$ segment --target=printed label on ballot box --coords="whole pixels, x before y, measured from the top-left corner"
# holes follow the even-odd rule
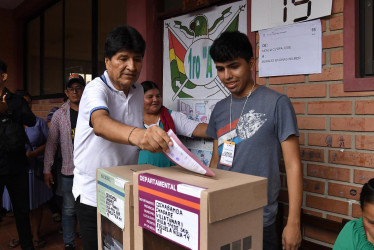
[[[200,228],[199,224],[200,218],[200,194],[205,188],[198,187],[166,178],[150,174],[140,174],[138,187],[139,191],[139,226],[183,246],[193,250],[199,250],[199,242]]]
[[[99,213],[107,218],[118,226],[122,229],[124,229],[125,221],[125,192],[124,187],[127,180],[120,178],[114,174],[104,170],[100,168],[97,182],[97,196],[98,200],[97,209]]]

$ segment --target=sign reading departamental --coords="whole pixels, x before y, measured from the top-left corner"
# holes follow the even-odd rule
[[[200,229],[199,225],[200,217],[200,194],[205,188],[198,187],[150,174],[140,174],[138,182],[139,202],[139,226],[140,226],[176,243],[193,250],[199,250],[199,241]]]

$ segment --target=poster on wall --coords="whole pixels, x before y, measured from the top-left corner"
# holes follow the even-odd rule
[[[163,80],[163,105],[172,110],[183,112],[191,119],[203,122],[208,123],[212,109],[218,101],[230,95],[230,93],[224,86],[218,78],[214,62],[210,56],[209,50],[214,40],[222,33],[226,31],[238,31],[247,34],[247,1],[243,0],[229,4],[213,7],[196,12],[168,19],[164,21]],[[204,165],[208,166],[211,158],[213,145],[212,141],[195,138],[179,137],[184,145],[197,157],[203,160]]]
[[[319,19],[311,21],[270,29],[260,31],[259,34],[260,41],[259,46],[259,77],[280,76],[287,75],[308,74],[321,73],[322,69],[322,37],[321,22]]]
[[[168,108],[174,110],[178,109],[178,99],[190,98],[191,99],[213,99],[220,100],[229,95],[229,92],[219,80],[214,63],[209,54],[209,50],[215,38],[225,31],[234,31],[238,30],[247,34],[247,1],[245,0],[210,8],[200,11],[168,19],[164,21],[164,36],[163,73],[163,104]]]
[[[252,0],[251,10],[251,30],[252,32],[260,30],[272,28],[315,19],[325,16],[331,15],[332,5],[332,0],[269,0]]]

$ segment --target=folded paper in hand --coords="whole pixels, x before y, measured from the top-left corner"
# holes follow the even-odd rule
[[[171,139],[173,143],[173,147],[169,147],[170,152],[168,153],[164,153],[171,161],[180,166],[188,170],[201,174],[209,176],[214,176],[215,174],[191,153],[183,144],[178,138],[172,130],[170,129],[167,133]]]

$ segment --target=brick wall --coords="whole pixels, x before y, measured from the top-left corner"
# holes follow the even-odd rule
[[[44,119],[45,120],[50,110],[54,107],[61,107],[61,106],[63,103],[63,98],[58,98],[56,99],[50,99],[38,100],[34,100],[32,103],[32,110],[35,115]]]
[[[266,78],[257,78],[257,83],[265,85],[290,97],[296,111],[300,133],[300,144],[304,183],[303,202],[302,206],[305,213],[340,222],[344,219],[353,219],[361,216],[361,211],[358,202],[362,184],[374,177],[374,103],[373,99],[374,91],[362,92],[343,92],[343,85],[343,30],[344,0],[333,0],[333,6],[332,15],[322,19],[322,28],[323,32],[322,45],[323,66],[321,74],[302,75]],[[303,238],[331,247],[338,235],[319,228],[304,226]],[[282,203],[286,212],[288,199],[287,195],[286,178],[283,167],[281,167],[282,190],[279,199]],[[258,34],[255,39],[258,43]],[[258,57],[258,45],[256,54]]]

